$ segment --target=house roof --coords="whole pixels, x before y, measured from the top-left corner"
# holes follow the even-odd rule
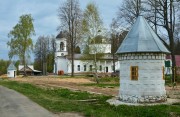
[[[121,45],[118,49],[116,53],[118,54],[125,53],[130,53],[147,52],[170,53],[164,45],[160,39],[152,29],[143,16],[139,16],[129,32],[123,41]]]
[[[33,65],[27,65],[26,67],[26,71],[30,71],[28,70],[32,71],[34,70],[34,69]],[[18,71],[24,71],[24,65],[19,65],[18,69],[20,70]]]
[[[27,65],[25,70],[28,71],[38,72],[37,73],[42,71],[36,70],[35,70],[33,65]],[[18,69],[20,70],[18,71],[24,71],[24,65],[19,65]]]
[[[12,62],[8,67],[7,70],[16,70],[16,68]]]
[[[176,65],[176,66],[180,67],[180,55],[175,55]],[[171,56],[169,55],[165,57],[167,58],[165,59],[171,59]]]

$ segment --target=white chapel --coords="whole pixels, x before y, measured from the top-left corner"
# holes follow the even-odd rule
[[[156,34],[149,25],[143,16],[139,16],[119,48],[116,53],[118,54],[118,59],[120,62],[120,82],[119,99],[124,102],[133,103],[145,103],[162,102],[166,101],[166,92],[165,88],[164,71],[164,62],[166,54],[170,53]]]

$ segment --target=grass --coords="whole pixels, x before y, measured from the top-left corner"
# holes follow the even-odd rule
[[[172,76],[170,75],[166,75],[165,78],[165,85],[172,86],[173,85],[172,82]],[[180,83],[180,75],[178,76],[176,76],[176,82],[179,83]]]
[[[41,88],[30,84],[24,83],[20,83],[12,81],[8,81],[0,80],[0,85],[2,85],[15,90],[25,95],[35,102],[41,105],[47,109],[53,112],[77,112],[81,113],[85,116],[90,117],[120,117],[124,116],[137,117],[168,117],[172,115],[176,116],[180,116],[180,108],[179,104],[173,105],[166,105],[146,106],[125,106],[127,105],[113,106],[109,105],[106,101],[107,99],[111,98],[110,96],[106,96],[100,95],[90,94],[86,92],[75,92],[65,89],[59,89]],[[89,102],[85,102],[80,100],[85,100],[87,99],[95,99],[98,101]]]
[[[95,86],[97,87],[108,88],[106,87],[110,88],[119,87],[120,86],[119,82],[119,78],[115,77],[106,77],[102,78],[97,79],[99,80],[99,84],[95,83],[90,83],[82,84],[80,85],[87,86]],[[90,79],[95,82],[96,82],[95,78]]]
[[[119,83],[111,84],[107,83],[109,84],[103,83],[98,84],[96,83],[89,83],[87,84],[81,84],[84,86],[95,86],[104,88],[108,87],[109,88],[119,87]]]

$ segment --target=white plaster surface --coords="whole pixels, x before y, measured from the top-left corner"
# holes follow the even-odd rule
[[[8,70],[7,75],[7,77],[12,78],[14,78],[14,71],[16,73],[16,71],[14,70]],[[16,78],[16,74],[15,75]]]
[[[148,102],[148,100],[151,101],[166,101],[166,94],[165,85],[164,87],[165,82],[163,79],[163,72],[162,72],[164,64],[164,60],[162,59],[155,59],[151,54],[151,58],[153,58],[153,60],[145,60],[147,59],[141,60],[137,59],[135,56],[133,60],[130,60],[124,59],[120,61],[120,87],[119,94],[120,100],[127,102],[135,103],[138,102]],[[138,80],[131,80],[130,71],[131,73],[130,68],[132,66],[138,66]],[[163,57],[161,58],[164,58],[164,54]]]
[[[68,72],[68,67],[67,69],[68,66],[67,65],[68,61],[67,61],[66,57],[58,57],[56,60],[57,68],[57,72],[55,73],[58,73],[58,71],[63,70],[65,74]]]

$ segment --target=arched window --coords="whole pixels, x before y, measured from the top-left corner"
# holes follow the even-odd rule
[[[64,43],[62,41],[60,44],[60,51],[63,51],[64,49]]]
[[[78,65],[77,68],[78,71],[80,71],[80,65]]]
[[[90,71],[92,71],[92,65],[90,65]]]
[[[99,71],[102,71],[102,65],[99,66]]]
[[[84,71],[86,71],[86,65],[84,65]]]

